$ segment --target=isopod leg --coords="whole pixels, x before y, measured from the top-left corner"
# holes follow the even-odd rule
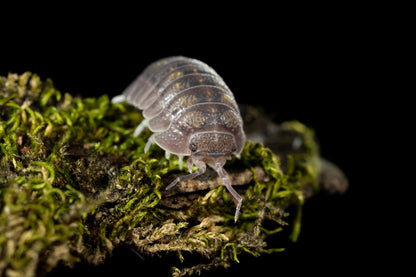
[[[235,221],[236,222],[238,218],[240,209],[241,207],[243,198],[237,193],[232,186],[227,173],[222,167],[220,164],[216,165],[216,170],[218,174],[222,180],[225,185],[227,189],[236,200],[237,201],[237,205],[234,219]]]
[[[178,177],[173,181],[166,187],[166,190],[168,190],[175,186],[178,182],[189,180],[194,178],[206,172],[206,164],[202,162],[195,164],[200,168],[194,172],[187,175],[183,175]]]
[[[118,95],[112,98],[111,101],[113,104],[125,102],[126,100],[126,99],[125,95],[121,94],[122,95]]]
[[[151,146],[151,145],[155,143],[154,139],[154,135],[151,135],[148,140],[145,146],[144,151],[146,153],[147,153]]]
[[[165,151],[165,158],[168,160],[170,160],[171,153],[169,151]]]
[[[136,128],[133,134],[134,138],[135,137],[139,136],[144,129],[144,128],[148,127],[149,119],[144,119]]]
[[[183,156],[178,156],[179,169],[182,170],[183,168]]]
[[[187,160],[187,164],[188,172],[191,173],[192,173],[192,169],[193,163],[192,156],[190,156]]]

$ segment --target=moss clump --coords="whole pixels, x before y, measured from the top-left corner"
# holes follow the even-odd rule
[[[242,176],[238,189],[245,196],[238,223],[233,222],[235,204],[218,179],[209,189],[202,187],[212,176],[208,170],[207,176],[187,182],[187,193],[178,189],[174,195],[166,195],[163,189],[179,172],[178,158],[165,159],[163,150],[154,145],[148,153],[142,153],[150,131],[135,139],[131,134],[142,118],[139,111],[125,104],[111,104],[106,95],[96,98],[81,98],[58,92],[50,80],[42,82],[36,74],[26,73],[19,76],[14,73],[0,79],[0,275],[13,276],[32,276],[48,272],[60,263],[71,266],[82,260],[99,265],[117,246],[130,245],[143,255],[177,253],[179,265],[172,265],[172,275],[180,276],[219,266],[226,267],[237,261],[241,252],[257,256],[282,249],[269,249],[265,241],[266,237],[285,228],[292,228],[291,237],[295,240],[299,233],[301,208],[305,189],[316,188],[319,166],[316,162],[317,148],[310,130],[298,122],[286,122],[281,128],[298,132],[303,137],[304,147],[302,153],[287,153],[283,172],[279,158],[263,145],[247,142],[239,160],[234,159],[227,164],[226,169],[235,180]],[[285,209],[291,203],[298,207],[293,226],[288,226],[284,219],[288,215]],[[200,256],[199,263],[180,269],[180,263],[189,255]],[[189,204],[181,207],[161,203],[169,196],[173,203],[185,198]]]

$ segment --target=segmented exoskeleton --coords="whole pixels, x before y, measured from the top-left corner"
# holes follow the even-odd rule
[[[242,197],[232,188],[227,172],[222,168],[227,160],[231,159],[231,155],[239,156],[245,143],[245,137],[241,116],[233,94],[221,78],[211,67],[200,61],[194,59],[178,56],[158,60],[148,66],[125,90],[122,94],[113,98],[113,103],[125,101],[143,111],[144,119],[134,132],[134,136],[138,136],[146,126],[154,133],[149,139],[145,147],[146,153],[153,142],[166,151],[166,156],[169,157],[171,153],[179,156],[180,160],[185,156],[189,156],[187,163],[190,174],[181,176],[168,185],[165,189],[169,189],[179,182],[191,179],[206,172],[206,163],[216,170],[228,190],[237,201],[235,216],[236,222],[242,202]],[[192,173],[193,163],[199,169]]]

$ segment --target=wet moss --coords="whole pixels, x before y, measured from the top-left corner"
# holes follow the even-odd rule
[[[142,118],[140,112],[126,104],[111,104],[107,95],[95,98],[82,98],[62,93],[55,89],[51,80],[41,81],[38,75],[27,72],[21,75],[11,74],[0,79],[0,275],[13,276],[32,276],[48,272],[59,264],[74,265],[80,260],[99,265],[117,247],[129,245],[142,255],[161,255],[176,253],[179,262],[172,266],[172,276],[188,275],[220,266],[226,267],[239,262],[238,256],[244,252],[254,256],[284,250],[280,248],[270,249],[265,238],[284,229],[291,229],[291,239],[295,241],[300,232],[301,210],[306,190],[316,190],[319,171],[318,150],[311,130],[299,122],[287,122],[281,125],[282,130],[297,133],[303,140],[302,152],[297,153],[289,152],[280,158],[261,144],[248,141],[239,159],[234,159],[225,166],[232,178],[244,176],[239,187],[245,197],[238,222],[234,223],[235,204],[219,180],[214,179],[211,187],[202,187],[209,179],[190,180],[187,185],[197,194],[179,193],[168,196],[173,199],[185,198],[189,205],[179,207],[160,204],[167,196],[163,188],[180,172],[177,158],[166,159],[162,150],[153,145],[148,153],[142,153],[150,131],[136,138],[131,135]],[[180,267],[187,254],[200,257],[200,263]],[[288,205],[296,205],[293,224],[287,224]]]

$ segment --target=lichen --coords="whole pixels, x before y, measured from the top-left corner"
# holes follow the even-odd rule
[[[244,198],[241,214],[236,224],[233,220],[235,205],[232,198],[220,182],[213,188],[200,190],[187,206],[176,209],[161,204],[161,199],[165,197],[164,187],[179,173],[179,162],[177,158],[166,159],[162,150],[153,145],[147,154],[143,150],[150,131],[136,138],[131,135],[142,118],[140,112],[126,104],[111,104],[107,95],[95,98],[82,98],[62,93],[55,89],[51,80],[41,81],[38,75],[27,72],[21,75],[11,74],[0,79],[0,275],[13,276],[33,276],[47,273],[59,264],[71,266],[83,260],[95,265],[102,263],[118,246],[129,245],[142,255],[163,255],[175,252],[179,263],[172,265],[172,276],[189,275],[220,266],[226,267],[239,262],[239,255],[246,253],[255,256],[282,250],[268,247],[265,238],[284,229],[291,229],[290,238],[295,241],[300,232],[301,212],[305,189],[317,190],[319,165],[317,161],[318,149],[311,130],[299,122],[282,123],[282,128],[298,132],[303,138],[304,146],[302,153],[288,153],[285,157],[285,167],[281,169],[281,158],[259,143],[247,142],[239,159],[234,158],[225,166],[234,176],[249,171],[242,187]],[[182,267],[181,263],[190,255],[198,256],[200,262]],[[288,205],[297,206],[293,215],[288,215]],[[203,176],[198,180],[192,180],[191,186],[204,181]]]

